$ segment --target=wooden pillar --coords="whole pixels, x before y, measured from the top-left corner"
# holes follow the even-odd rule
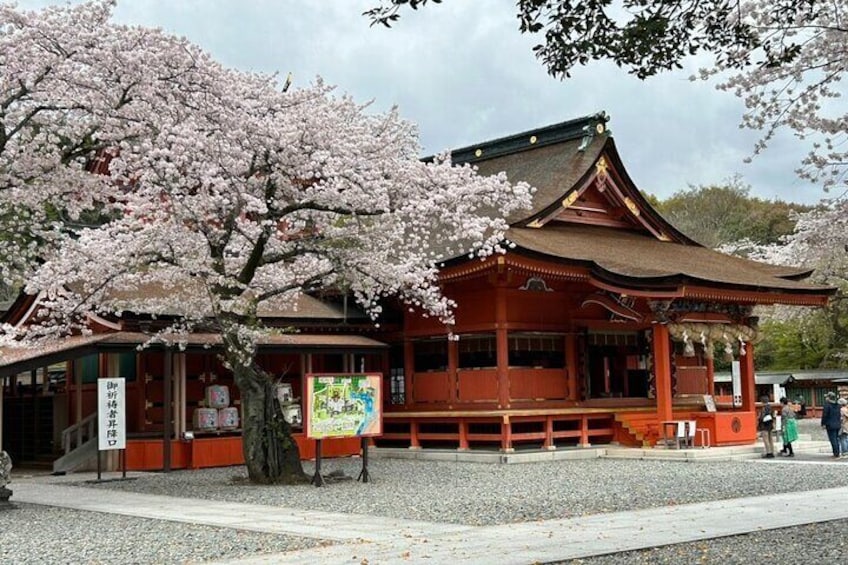
[[[756,395],[755,373],[754,366],[754,348],[752,343],[749,342],[745,344],[745,354],[740,356],[740,377],[742,389],[742,411],[755,412],[756,408],[755,404],[757,400]]]
[[[384,405],[393,404],[393,400],[391,395],[392,375],[392,366],[389,348],[382,351],[380,358],[380,371],[383,376],[382,382],[383,384],[383,395]]]
[[[545,438],[543,448],[550,450],[556,450],[555,444],[553,438],[553,416],[547,416],[545,422]]]
[[[33,402],[33,409],[35,414],[39,414],[39,406],[40,400],[37,389],[37,370],[33,368],[30,372],[30,391]],[[32,421],[31,436],[33,438],[35,446],[34,448],[34,452],[37,456],[40,450],[40,445],[39,420],[36,416]]]
[[[68,362],[68,373],[69,382],[73,382],[74,389],[73,394],[74,400],[73,423],[78,425],[82,418],[82,371],[76,371],[77,365],[75,360]],[[82,445],[81,428],[78,428],[77,435],[77,445]],[[69,403],[71,395],[69,393]]]
[[[3,411],[4,395],[4,391],[6,384],[7,377],[3,376],[0,376],[0,451],[3,451]]]
[[[568,393],[567,398],[574,401],[580,401],[578,377],[579,372],[578,365],[578,358],[577,337],[576,333],[570,332],[565,337],[565,348],[567,375]]]
[[[459,386],[458,377],[458,354],[459,342],[454,340],[448,339],[447,344],[448,362],[447,366],[448,376],[448,381],[450,389],[447,402],[454,403],[458,401],[458,390]]]
[[[714,360],[711,358],[706,358],[707,384],[707,394],[711,395],[715,395],[715,383]]]
[[[173,413],[172,406],[173,366],[173,353],[169,348],[164,353],[164,358],[163,407],[163,472],[171,472],[171,449],[172,427],[172,417]]]
[[[404,340],[404,405],[409,408],[413,403],[413,376],[415,368],[414,365],[414,346],[412,340]]]
[[[510,407],[509,372],[509,349],[507,323],[506,290],[503,286],[496,287],[496,309],[495,313],[496,323],[496,342],[498,393],[498,408],[507,409]]]
[[[589,439],[588,428],[589,420],[586,414],[582,414],[580,422],[580,447],[590,447],[591,445]]]
[[[410,422],[410,444],[409,449],[419,449],[421,448],[418,436],[418,422],[414,420]]]
[[[509,415],[504,415],[502,420],[501,441],[501,450],[505,452],[513,452],[514,450],[512,446],[511,437],[511,424]]]
[[[468,434],[468,423],[465,419],[461,418],[458,421],[459,443],[459,451],[465,451],[469,449]]]
[[[187,357],[185,352],[177,353],[176,362],[175,396],[175,433],[177,438],[183,438],[186,430],[186,416],[187,412],[186,389]]]
[[[673,412],[672,403],[671,374],[671,353],[669,332],[667,326],[655,322],[652,326],[653,335],[652,340],[652,347],[658,418],[660,422],[672,419]]]
[[[497,327],[496,332],[497,362],[498,396],[498,408],[506,409],[510,408],[509,376],[508,361],[508,333],[506,327]]]

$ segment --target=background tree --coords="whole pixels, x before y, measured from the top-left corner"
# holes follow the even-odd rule
[[[776,200],[765,200],[751,195],[751,187],[743,182],[740,176],[735,176],[720,185],[691,186],[687,189],[678,191],[666,199],[656,199],[656,208],[676,227],[703,245],[714,248],[744,240],[749,245],[766,245],[779,242],[783,237],[792,233],[795,226],[794,213],[808,211],[813,207]]]
[[[796,362],[812,367],[832,368],[848,366],[848,202],[840,200],[798,215],[795,231],[777,244],[754,247],[753,257],[773,263],[808,266],[815,269],[811,281],[836,287],[837,293],[826,308],[816,310],[785,308],[775,308],[773,320],[766,326],[770,337],[763,347],[768,361],[775,368],[783,368]]]
[[[279,89],[275,78],[224,69],[195,45],[155,30],[111,24],[111,2],[99,1],[26,13],[5,5],[0,10],[0,85],[0,208],[22,212],[6,225],[11,236],[2,240],[3,276],[26,281],[26,291],[42,293],[43,316],[22,331],[3,327],[6,343],[59,338],[69,332],[86,332],[86,314],[117,315],[135,311],[173,320],[150,339],[177,345],[196,327],[221,334],[224,358],[241,392],[244,412],[244,453],[250,479],[258,483],[303,481],[297,448],[275,402],[272,380],[254,364],[257,345],[271,331],[261,324],[261,308],[292,306],[301,293],[326,288],[346,288],[367,311],[378,317],[382,298],[393,295],[449,322],[452,304],[438,291],[436,261],[465,252],[483,257],[499,249],[509,211],[529,206],[530,190],[526,184],[508,185],[505,176],[479,177],[471,167],[453,167],[447,158],[421,163],[415,128],[396,114],[369,115],[367,109],[319,82],[304,89]],[[85,211],[97,210],[102,221],[80,226],[50,219],[55,210],[74,221]]]

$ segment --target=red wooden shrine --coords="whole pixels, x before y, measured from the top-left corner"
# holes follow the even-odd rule
[[[554,448],[615,442],[631,446],[655,446],[664,421],[687,420],[708,431],[711,445],[750,444],[756,440],[753,360],[758,333],[753,307],[759,304],[824,305],[835,289],[805,284],[809,271],[754,262],[706,249],[668,224],[650,205],[628,177],[606,126],[607,116],[598,114],[453,151],[453,162],[473,164],[483,175],[505,171],[511,181],[526,181],[536,188],[532,209],[509,217],[508,252],[483,259],[445,257],[440,276],[444,293],[456,302],[455,323],[449,327],[419,313],[396,308],[377,328],[365,318],[342,306],[306,296],[297,314],[271,313],[265,321],[300,328],[301,333],[271,339],[260,346],[260,365],[292,385],[295,398],[301,396],[302,379],[307,372],[362,371],[384,373],[384,434],[373,441],[378,446],[472,448],[485,447],[509,451],[521,446]],[[102,376],[133,376],[128,385],[130,428],[129,469],[162,469],[166,452],[174,468],[242,463],[239,432],[187,435],[206,385],[227,384],[236,404],[239,392],[214,351],[216,336],[194,335],[183,353],[153,348],[137,353],[134,348],[145,341],[144,321],[125,317],[119,321],[93,320],[94,336],[72,338],[50,350],[8,353],[0,362],[5,394],[3,446],[22,438],[31,445],[33,436],[20,432],[53,389],[53,424],[39,441],[47,453],[56,453],[62,430],[85,420],[94,410],[95,380]],[[707,411],[705,396],[714,394],[713,358],[731,356],[741,362],[741,398]],[[7,323],[22,323],[32,312],[36,297],[22,297],[4,317]],[[359,441],[325,441],[325,456],[357,453]],[[68,360],[62,385],[52,387],[46,366]],[[297,434],[302,456],[312,457],[312,444]],[[31,370],[30,382],[15,375]]]
[[[537,189],[532,210],[510,217],[509,251],[483,260],[464,258],[447,259],[440,273],[444,292],[457,303],[454,326],[446,328],[433,319],[413,314],[404,318],[402,353],[392,354],[392,404],[387,408],[385,434],[376,445],[457,447],[495,446],[507,452],[522,444],[550,448],[617,442],[629,446],[656,445],[663,421],[686,420],[708,430],[712,445],[748,444],[756,440],[753,358],[758,332],[752,310],[756,304],[824,305],[834,290],[800,282],[811,273],[805,270],[767,265],[718,253],[703,247],[675,229],[654,210],[630,180],[606,126],[606,116],[600,114],[453,151],[454,163],[472,163],[483,175],[505,171],[511,181],[526,181]],[[707,412],[704,395],[713,395],[713,356],[732,356],[741,361],[741,400]]]

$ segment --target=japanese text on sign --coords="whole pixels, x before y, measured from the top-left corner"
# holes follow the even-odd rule
[[[98,450],[105,450],[126,449],[125,384],[125,378],[105,378],[98,380]]]

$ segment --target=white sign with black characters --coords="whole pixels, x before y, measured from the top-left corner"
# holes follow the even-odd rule
[[[124,378],[103,378],[98,380],[98,450],[117,450],[126,448],[126,390]]]

